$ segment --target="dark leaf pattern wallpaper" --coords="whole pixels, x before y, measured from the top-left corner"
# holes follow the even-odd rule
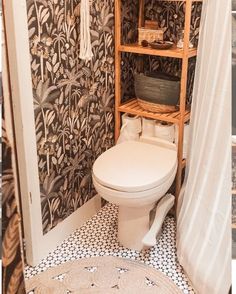
[[[91,28],[93,59],[89,62],[82,61],[79,57],[80,31],[80,0],[27,0],[29,36],[30,42],[32,78],[34,97],[35,119],[38,153],[39,174],[44,234],[50,230],[89,200],[96,194],[92,184],[91,172],[93,163],[98,156],[114,144],[114,0],[96,0],[90,2],[91,10]]]
[[[85,62],[79,59],[80,37],[80,0],[27,0],[29,37],[31,56],[32,81],[34,96],[35,120],[38,155],[39,178],[41,195],[43,226],[45,234],[80,207],[95,195],[91,175],[92,165],[98,156],[114,144],[114,0],[98,0],[90,1],[91,14],[90,18],[91,24],[92,49],[94,56],[90,62]],[[180,61],[173,59],[143,58],[129,54],[123,54],[122,69],[122,89],[123,99],[134,98],[134,89],[133,76],[135,71],[140,71],[141,58],[144,63],[144,69],[161,70],[178,75],[181,71]],[[145,19],[157,19],[160,25],[165,31],[165,39],[176,41],[177,31],[183,28],[185,5],[181,2],[162,2],[147,0],[145,7]],[[138,0],[122,1],[122,20],[123,42],[129,43],[137,40]],[[200,20],[201,4],[193,5],[192,31],[196,43],[198,39],[198,29]],[[190,100],[195,66],[195,59],[190,64],[190,69],[188,90]]]
[[[24,294],[25,292],[22,257],[21,253],[20,230],[20,217],[18,211],[15,192],[15,180],[12,165],[12,150],[5,127],[4,110],[4,104],[2,104],[2,113],[3,117],[2,122],[2,156],[3,160],[2,165],[2,231],[2,279],[2,294]]]

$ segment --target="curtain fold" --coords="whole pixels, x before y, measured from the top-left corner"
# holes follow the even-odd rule
[[[179,260],[190,279],[197,293],[204,294],[228,294],[231,282],[231,199],[230,195],[231,183],[230,175],[231,155],[230,149],[231,123],[231,17],[231,4],[229,0],[209,0],[203,2],[202,20],[201,27],[192,107],[190,145],[187,163],[185,181],[180,195],[177,213],[177,251]]]

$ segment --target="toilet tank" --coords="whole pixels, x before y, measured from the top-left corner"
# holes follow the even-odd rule
[[[160,146],[164,148],[171,149],[171,150],[175,150],[177,153],[177,146],[175,144],[165,140],[155,137],[153,137],[141,136],[140,139],[141,142],[147,143]]]

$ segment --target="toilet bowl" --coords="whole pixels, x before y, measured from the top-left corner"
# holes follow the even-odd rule
[[[158,139],[153,140],[149,138],[142,138],[138,141],[132,141],[124,142],[111,148],[100,156],[95,162],[93,168],[93,181],[96,191],[105,199],[110,202],[119,206],[118,221],[118,238],[121,245],[128,248],[138,250],[146,249],[142,240],[150,230],[150,222],[149,215],[158,200],[159,200],[166,194],[173,182],[177,171],[177,152],[174,144]]]

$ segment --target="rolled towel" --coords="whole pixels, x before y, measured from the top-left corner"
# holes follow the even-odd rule
[[[86,60],[87,61],[91,60],[93,56],[91,43],[90,28],[90,5],[89,0],[81,0],[81,4],[80,13],[81,17],[80,28],[80,54],[79,56],[82,60]]]
[[[155,133],[155,123],[156,121],[152,119],[144,118],[142,118],[142,136],[149,137],[154,137]]]
[[[119,144],[126,141],[135,141],[139,140],[140,134],[142,130],[141,123],[141,118],[137,116],[134,117],[127,114],[124,114],[122,117],[122,127],[120,133],[120,135],[118,139],[117,144]]]
[[[156,122],[155,127],[155,137],[168,141],[172,143],[174,142],[175,138],[175,128],[174,124],[167,123],[163,122]]]

